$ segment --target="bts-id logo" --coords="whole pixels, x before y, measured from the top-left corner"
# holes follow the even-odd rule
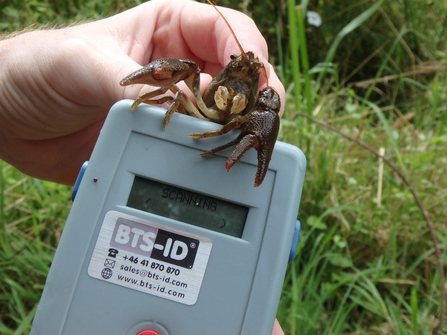
[[[191,269],[193,266],[199,244],[199,240],[180,235],[160,229],[159,228],[151,256],[151,258],[167,262],[176,265]]]
[[[174,233],[119,217],[116,222],[110,242],[110,246],[119,249],[138,254],[155,259],[173,264],[179,266],[191,269],[193,266],[199,244],[199,240]]]

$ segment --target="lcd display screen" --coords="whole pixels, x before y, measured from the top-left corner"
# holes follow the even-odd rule
[[[130,207],[187,223],[204,228],[240,238],[243,232],[249,208],[244,206],[226,201],[159,182],[136,176],[133,183],[128,200],[127,206]]]

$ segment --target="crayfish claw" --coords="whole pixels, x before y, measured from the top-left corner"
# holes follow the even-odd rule
[[[247,134],[241,138],[239,142],[233,151],[228,158],[226,162],[226,169],[228,170],[236,164],[249,149],[259,147],[259,141],[256,135],[252,134]],[[240,135],[238,139],[241,137]]]
[[[226,169],[228,170],[232,167],[241,159],[244,154],[252,148],[255,148],[257,151],[257,158],[258,162],[257,166],[257,170],[255,174],[254,187],[257,187],[261,185],[264,179],[267,172],[273,149],[274,143],[272,144],[268,142],[263,143],[263,139],[254,134],[247,134],[238,137],[239,142],[233,151],[228,158],[226,162]]]
[[[259,144],[259,146],[257,149],[257,158],[258,162],[257,169],[255,176],[254,187],[258,187],[263,181],[267,172],[272,153],[274,144],[272,145],[267,145],[267,146]]]
[[[272,87],[267,87],[260,91],[255,108],[251,113],[241,116],[237,116],[218,130],[202,133],[192,133],[188,135],[195,139],[211,137],[222,135],[233,129],[240,129],[241,132],[237,138],[225,144],[211,150],[200,153],[199,156],[205,156],[216,153],[232,146],[237,145],[226,161],[226,169],[229,170],[242,158],[244,154],[252,148],[257,149],[257,170],[255,175],[254,186],[257,187],[261,185],[266,175],[273,151],[279,130],[280,122],[279,116],[280,106],[280,101],[278,93]]]

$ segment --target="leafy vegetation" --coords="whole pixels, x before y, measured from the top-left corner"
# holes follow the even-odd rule
[[[435,236],[441,251],[442,263],[446,264],[447,230],[446,222],[447,170],[447,97],[446,50],[447,5],[444,0],[396,1],[303,1],[299,6],[292,0],[274,2],[265,0],[239,1],[221,0],[220,4],[247,11],[263,31],[269,43],[272,59],[288,92],[285,115],[282,120],[280,140],[298,145],[306,154],[308,165],[299,215],[302,231],[297,254],[288,271],[277,316],[288,334],[430,334],[438,331],[441,307],[441,278],[433,241],[426,223],[410,192],[396,173],[370,152],[298,114],[302,112],[328,124],[384,153],[411,183],[433,223]],[[70,206],[68,187],[38,180],[25,176],[4,162],[0,162],[0,334],[27,334],[42,289],[47,271]],[[131,1],[61,0],[31,1],[0,0],[0,30],[9,31],[50,22],[58,25],[110,15],[136,3]],[[321,14],[322,25],[316,28],[307,22],[307,10]]]

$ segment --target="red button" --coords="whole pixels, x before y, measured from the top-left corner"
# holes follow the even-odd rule
[[[151,330],[142,330],[144,331],[140,331],[137,335],[158,335],[160,334],[155,331]]]

